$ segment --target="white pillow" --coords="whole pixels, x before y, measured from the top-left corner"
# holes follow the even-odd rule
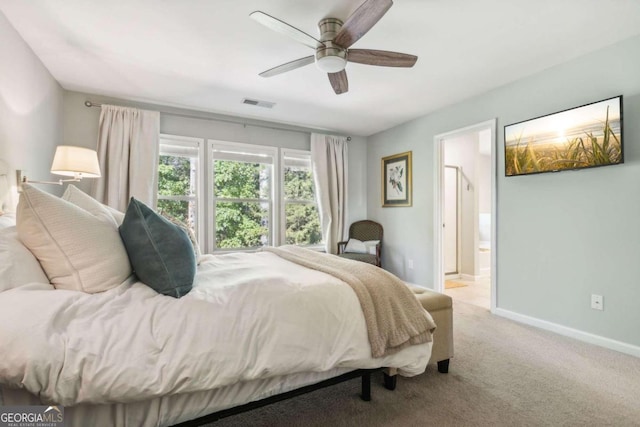
[[[380,240],[369,240],[371,241],[367,241],[363,242],[367,248],[369,254],[376,255],[377,253],[376,247],[380,242]]]
[[[115,222],[116,226],[120,226],[124,219],[125,214],[115,209],[101,203],[85,193],[72,184],[69,184],[61,199],[66,200],[96,216],[102,216]]]
[[[354,253],[371,254],[376,255],[376,245],[380,242],[379,240],[361,241],[357,239],[351,238],[348,241],[344,251],[346,253]]]
[[[23,243],[37,258],[52,284],[57,288],[93,293],[105,291],[121,284],[132,272],[127,254],[116,225],[105,213],[106,209],[95,215],[71,203],[47,193],[27,184],[23,186],[17,210],[17,228],[18,234]]]
[[[21,243],[15,226],[0,230],[0,292],[21,286],[30,283],[39,283],[50,284],[48,279],[34,255]]]
[[[346,246],[344,250],[345,253],[368,253],[366,245],[361,241],[357,239],[351,237],[348,241]]]

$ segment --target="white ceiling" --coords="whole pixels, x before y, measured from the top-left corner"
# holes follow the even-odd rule
[[[325,17],[347,18],[364,0],[20,0],[0,0],[0,9],[65,89],[317,128],[355,135],[369,135],[630,37],[640,33],[640,0],[398,0],[376,26],[352,47],[408,52],[420,57],[414,69],[399,69],[348,64],[349,92],[338,96],[333,93],[326,75],[313,65],[270,78],[260,78],[258,72],[313,53],[311,49],[265,28],[248,17],[250,11],[261,10],[316,36],[318,20]],[[245,97],[277,103],[271,110],[241,104]]]

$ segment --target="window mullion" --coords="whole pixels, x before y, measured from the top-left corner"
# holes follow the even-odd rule
[[[258,203],[268,203],[272,201],[270,199],[258,198],[242,198],[222,197],[216,197],[214,198],[216,202],[237,202]]]
[[[158,195],[157,198],[159,200],[180,201],[197,201],[197,197],[195,196],[184,196],[164,195]]]
[[[313,201],[306,200],[292,199],[285,199],[285,203],[305,204],[312,205],[317,205],[317,202]]]

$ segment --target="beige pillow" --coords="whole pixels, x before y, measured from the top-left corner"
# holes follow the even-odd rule
[[[128,256],[113,218],[109,219],[105,209],[94,214],[71,203],[26,184],[20,196],[17,213],[17,225],[18,235],[22,242],[37,258],[52,284],[57,288],[93,293],[105,291],[119,285],[132,274]]]
[[[73,185],[69,184],[61,199],[66,200],[96,216],[102,216],[108,219],[114,219],[116,226],[120,226],[124,219],[124,213],[99,202]]]

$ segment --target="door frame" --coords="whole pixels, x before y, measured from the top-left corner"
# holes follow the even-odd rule
[[[434,238],[433,281],[435,290],[442,293],[444,289],[443,223],[444,196],[443,192],[444,176],[444,153],[443,146],[444,140],[457,136],[489,129],[491,133],[491,142],[492,146],[491,157],[491,250],[491,312],[495,312],[497,305],[497,246],[497,139],[497,120],[496,118],[440,134],[434,136],[434,174],[433,178],[434,192],[433,224]]]
[[[456,186],[456,211],[455,215],[456,219],[456,268],[454,273],[447,272],[445,268],[444,243],[443,244],[443,273],[445,276],[448,274],[460,275],[461,263],[461,232],[460,234],[461,226],[461,216],[460,212],[461,200],[461,191],[460,168],[459,166],[445,165],[444,163],[443,168],[443,223],[444,221],[444,189],[445,181],[444,172],[447,168],[451,168],[455,170]],[[443,243],[444,241],[444,233],[443,235]]]

